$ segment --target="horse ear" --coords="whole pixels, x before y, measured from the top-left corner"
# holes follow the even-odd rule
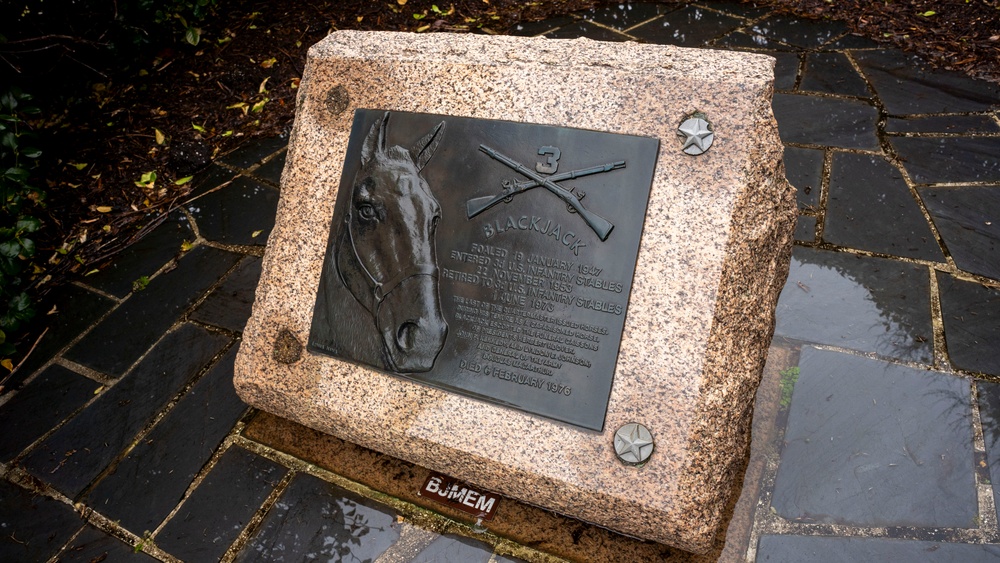
[[[362,147],[362,156],[361,154],[362,165],[366,164],[378,153],[384,153],[386,146],[386,130],[389,117],[389,112],[385,112],[383,116],[377,123],[373,125],[370,131],[366,137]]]
[[[433,155],[442,140],[445,123],[442,121],[429,133],[417,141],[410,152],[418,171],[424,167]]]

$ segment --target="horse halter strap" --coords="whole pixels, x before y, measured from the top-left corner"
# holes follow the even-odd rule
[[[378,325],[378,312],[381,304],[390,293],[409,278],[422,275],[437,277],[437,266],[432,263],[417,263],[405,269],[395,276],[386,281],[379,281],[370,271],[361,259],[356,247],[352,226],[353,210],[348,212],[346,219],[348,237],[353,255],[369,283],[373,299],[370,310],[374,316]]]

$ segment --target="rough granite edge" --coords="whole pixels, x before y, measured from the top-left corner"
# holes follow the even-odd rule
[[[742,241],[735,250],[728,253],[719,287],[719,303],[740,304],[725,311],[717,310],[709,344],[708,358],[716,358],[715,362],[706,364],[701,385],[701,401],[696,410],[704,415],[693,417],[696,422],[689,436],[690,450],[701,450],[698,446],[709,434],[717,438],[724,434],[735,450],[728,456],[702,450],[703,456],[693,456],[680,486],[694,488],[705,487],[697,481],[728,483],[735,478],[734,472],[740,465],[740,455],[749,445],[753,407],[768,351],[767,347],[744,346],[748,342],[770,342],[773,336],[777,301],[789,272],[793,236],[797,215],[796,190],[786,179],[777,126],[770,103],[762,103],[757,106],[754,121],[759,124],[761,141],[753,144],[749,159],[744,165],[749,180],[736,208],[743,212],[733,217],[730,241]],[[699,502],[689,502],[680,509],[692,522],[705,521],[704,543],[695,547],[697,551],[709,549],[732,488],[716,487],[705,492]],[[739,392],[725,376],[737,366],[723,364],[722,358],[741,358],[739,353],[725,353],[725,349],[747,350],[737,370],[754,376],[740,382],[752,392]],[[773,230],[754,233],[759,214],[772,214],[779,218]],[[716,425],[707,413],[725,413],[724,418],[737,422],[727,426]],[[761,188],[769,183],[782,185],[782,190]],[[759,273],[755,279],[748,279],[741,273],[749,271]],[[748,291],[753,286],[767,287],[766,291]],[[764,100],[770,100],[772,92]]]

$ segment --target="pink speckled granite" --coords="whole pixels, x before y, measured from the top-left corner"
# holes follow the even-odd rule
[[[338,31],[311,48],[298,100],[298,111],[284,174],[276,227],[270,236],[261,282],[237,362],[235,383],[240,396],[252,405],[347,440],[440,471],[488,489],[622,532],[698,552],[709,549],[748,439],[751,408],[773,328],[773,309],[787,272],[795,214],[794,193],[784,178],[779,139],[770,106],[774,59],[760,55],[635,44],[466,35],[373,33]],[[353,111],[358,107],[520,121],[657,137],[661,144],[604,432],[588,431],[386,375],[361,366],[295,349],[287,335],[306,343]],[[651,428],[657,449],[648,463],[636,469],[618,461],[612,447],[614,429],[633,420]],[[696,111],[707,114],[716,132],[712,150],[696,158],[682,153],[676,130],[684,116]],[[274,356],[280,333],[280,359]]]

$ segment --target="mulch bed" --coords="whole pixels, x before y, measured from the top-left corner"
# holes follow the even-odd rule
[[[216,17],[206,23],[198,47],[178,44],[157,53],[143,67],[95,80],[87,90],[85,101],[38,124],[47,138],[45,177],[35,180],[48,186],[48,238],[39,245],[40,253],[53,258],[46,266],[49,284],[102,267],[116,252],[143,235],[161,214],[182,202],[191,185],[177,183],[253,137],[286,133],[292,121],[295,95],[308,47],[336,29],[501,33],[513,25],[603,4],[595,0],[561,0],[527,3],[516,0],[382,0],[321,0],[303,2],[225,2]],[[960,70],[1000,82],[1000,0],[886,0],[762,0],[757,2],[805,17],[843,19],[853,31],[880,42],[920,54],[938,66]],[[156,182],[142,181],[142,175],[156,171]]]

